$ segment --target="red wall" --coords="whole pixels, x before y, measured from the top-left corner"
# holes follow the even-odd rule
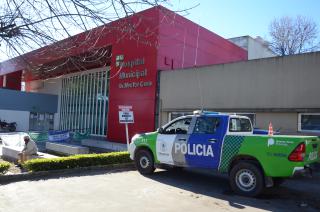
[[[5,76],[0,76],[0,88],[4,87],[3,86],[3,77]]]
[[[161,23],[159,29],[159,46],[157,58],[158,62],[158,69],[163,70],[184,68],[188,67],[208,65],[226,63],[244,60],[247,60],[247,51],[239,47],[216,34],[198,25],[189,20],[170,11],[160,11],[160,19]]]
[[[112,46],[110,78],[109,101],[107,119],[107,140],[125,143],[125,126],[119,123],[119,105],[123,105],[132,106],[135,122],[134,124],[129,124],[129,129],[130,137],[137,133],[141,133],[155,130],[155,119],[156,97],[157,75],[158,70],[168,70],[194,66],[197,53],[197,66],[237,61],[242,60],[247,60],[247,52],[217,35],[176,14],[162,7],[155,7],[136,14],[126,19],[121,19],[104,26],[93,29],[90,33],[85,32],[66,40],[60,41],[59,45],[54,44],[26,54],[25,57],[34,64],[48,64],[71,55],[76,55],[99,48],[108,46]],[[26,65],[21,58],[15,58],[3,63],[0,69],[0,74],[4,74],[15,70],[19,70]],[[21,89],[21,71],[7,74],[7,87],[19,90]],[[116,58],[119,54],[124,56],[124,62],[132,61],[137,59],[144,60],[144,63],[130,67],[123,67],[120,71],[116,64]],[[146,70],[146,76],[136,77],[132,77],[121,79],[119,73],[141,72]],[[66,53],[56,48],[62,45],[72,46]],[[120,88],[127,83],[137,86],[130,88]],[[139,86],[145,83],[149,83],[147,87]],[[34,80],[32,76],[23,79]],[[135,26],[135,29],[127,26],[129,22],[131,26]]]
[[[22,71],[18,71],[14,72],[11,73],[7,74],[6,75],[6,87],[4,87],[8,89],[19,90],[20,92],[21,88],[21,85]]]
[[[108,124],[107,131],[108,129],[107,139],[113,141],[120,141],[125,142],[125,128],[123,124],[119,124],[119,105],[123,105],[132,106],[132,110],[134,113],[134,124],[129,124],[130,137],[135,134],[154,130],[155,97],[156,81],[156,50],[154,47],[140,46],[135,46],[135,42],[122,42],[113,46],[114,51],[113,52],[114,57],[112,58],[110,75],[115,77],[110,80],[110,86],[108,116]],[[124,55],[125,61],[129,61],[137,59],[144,59],[145,63],[144,65],[138,65],[132,68],[128,67],[121,69],[120,72],[136,72],[147,71],[145,76],[137,78],[120,79],[118,75],[115,74],[120,70],[115,67],[115,56],[120,54]],[[125,88],[120,88],[121,85],[125,85],[125,83],[136,83],[137,87]],[[149,81],[152,85],[145,87],[140,87],[140,83],[147,83]],[[126,48],[129,46],[135,48]],[[134,51],[130,51],[130,49],[134,49]]]
[[[168,10],[161,8],[159,10],[151,9],[140,14],[143,18],[137,31],[144,32],[148,30],[152,32],[150,37],[144,37],[150,44],[144,44],[128,39],[124,39],[117,43],[113,44],[112,51],[111,72],[111,76],[117,73],[119,69],[115,67],[116,55],[124,55],[126,61],[133,60],[139,58],[145,58],[145,64],[130,68],[123,68],[122,72],[127,72],[147,69],[147,76],[139,79],[131,79],[121,80],[118,76],[110,80],[110,88],[108,120],[108,129],[107,140],[125,142],[125,128],[123,124],[119,124],[119,105],[127,105],[133,107],[135,122],[134,124],[129,124],[129,129],[130,137],[137,133],[142,133],[155,130],[156,87],[158,70],[167,70],[194,66],[197,48],[197,66],[230,62],[243,60],[247,60],[247,53],[246,51],[223,38]],[[151,82],[152,86],[140,88],[119,88],[119,83],[132,82]],[[199,31],[198,48],[197,47],[197,41],[198,27]]]
[[[155,97],[156,89],[157,67],[157,47],[156,43],[157,41],[158,11],[153,9],[154,10],[148,10],[131,19],[132,23],[138,25],[137,32],[130,36],[125,36],[120,40],[112,45],[112,56],[111,60],[109,104],[108,113],[107,140],[111,141],[126,142],[125,135],[125,124],[119,124],[119,105],[132,106],[132,110],[134,114],[134,124],[129,124],[129,131],[130,137],[137,133],[153,131],[155,127],[155,122],[154,118],[155,110]],[[116,64],[116,58],[119,54],[124,56],[124,62],[132,61],[137,59],[144,60],[144,64],[136,65],[132,67],[123,67],[120,71]],[[124,73],[137,72],[141,73],[141,71],[146,71],[146,76],[125,78],[126,79],[120,79],[120,74]],[[130,88],[120,88],[119,86],[123,85],[126,83],[135,83],[135,86]],[[150,31],[150,34],[145,34],[146,31]],[[140,86],[144,84],[149,86]]]

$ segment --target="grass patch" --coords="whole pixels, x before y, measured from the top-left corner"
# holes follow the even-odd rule
[[[10,163],[8,162],[0,162],[0,174],[3,174],[7,172],[10,167]]]
[[[66,157],[55,158],[49,159],[34,159],[27,161],[22,166],[29,171],[37,172],[38,171],[44,171],[64,169],[71,169],[81,167],[100,166],[102,165],[119,164],[131,162],[128,152],[110,152],[112,153],[92,154],[77,155]]]

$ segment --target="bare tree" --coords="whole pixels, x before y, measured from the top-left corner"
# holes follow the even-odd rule
[[[105,29],[104,25],[115,20],[133,15],[138,9],[142,9],[168,3],[168,0],[138,0],[134,1],[126,0],[3,0],[0,4],[0,50],[4,53],[11,57],[22,55],[22,58],[34,74],[48,75],[52,70],[61,69],[67,67],[71,64],[73,68],[82,69],[84,63],[106,63],[105,58],[110,58],[111,53],[109,48],[97,48],[95,44]],[[56,42],[56,44],[49,51],[56,55],[65,55],[71,48],[83,45],[89,47],[88,51],[75,56],[66,57],[64,60],[43,66],[30,64],[31,60],[24,54],[33,50],[38,49],[38,56],[46,57],[45,47],[43,55],[40,48]],[[135,30],[137,26],[129,21],[124,21],[122,25],[118,26],[118,30],[129,33],[131,37],[140,37]],[[74,38],[63,40],[86,30],[85,38],[79,41]],[[93,30],[89,30],[98,26],[103,26]]]
[[[0,45],[6,45],[16,53],[23,53],[49,44],[76,34],[110,22],[114,20],[134,14],[137,8],[141,8],[151,6],[156,6],[160,3],[164,3],[168,0],[139,0],[135,1],[119,0],[4,0],[0,5]]]
[[[276,53],[282,56],[295,54],[316,51],[319,47],[319,43],[317,43],[318,32],[317,25],[314,21],[305,17],[301,16],[297,16],[296,18],[287,17],[283,17],[278,19],[274,19],[271,23],[269,27],[269,32],[271,37],[270,48]]]

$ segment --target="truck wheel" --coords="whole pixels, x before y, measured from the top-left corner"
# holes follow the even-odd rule
[[[264,187],[264,177],[263,173],[259,167],[253,163],[247,162],[239,162],[233,166],[230,172],[229,178],[231,187],[234,192],[240,195],[253,197],[258,195],[263,191]]]
[[[143,175],[145,175],[152,174],[154,171],[155,170],[153,157],[150,151],[142,149],[143,150],[138,150],[135,157],[135,165],[139,172]]]

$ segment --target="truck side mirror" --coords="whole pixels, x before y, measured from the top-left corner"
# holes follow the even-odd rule
[[[164,132],[163,128],[161,127],[157,129],[157,132],[161,134]]]

